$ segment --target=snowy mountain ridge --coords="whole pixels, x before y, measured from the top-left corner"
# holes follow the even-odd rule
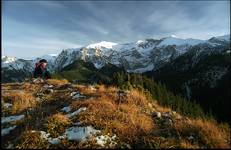
[[[121,44],[116,43],[112,42],[103,41],[85,46],[86,47],[65,49],[59,54],[49,54],[30,60],[19,59],[15,57],[2,56],[2,68],[7,68],[12,70],[27,69],[32,72],[35,62],[42,58],[47,59],[49,64],[48,69],[52,72],[60,70],[73,62],[78,59],[81,59],[88,62],[92,62],[96,68],[100,69],[106,64],[110,63],[120,67],[122,66],[129,72],[138,72],[140,73],[160,68],[164,63],[168,62],[185,53],[191,47],[200,44],[218,45],[226,41],[230,42],[230,35],[227,35],[210,38],[209,40],[202,40],[189,38],[187,39],[181,39],[174,35],[165,38],[157,39],[150,39],[140,40],[133,42]]]

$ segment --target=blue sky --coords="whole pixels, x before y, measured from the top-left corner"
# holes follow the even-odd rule
[[[218,36],[230,33],[230,18],[229,14],[230,10],[229,6],[231,2],[227,1],[141,1],[54,1],[41,1],[2,1],[2,54],[5,55],[26,58],[40,56],[44,54],[58,53],[65,48],[73,48],[87,45],[93,43],[103,41],[108,41],[120,43],[130,42],[140,40],[147,38],[159,38],[174,35],[183,38],[192,38],[207,39],[213,36]]]

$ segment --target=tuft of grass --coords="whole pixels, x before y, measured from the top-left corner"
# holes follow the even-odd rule
[[[28,131],[24,131],[20,137],[19,145],[18,143],[16,147],[18,149],[47,149],[49,145],[47,141],[44,139],[40,137],[40,133],[38,132],[33,132],[30,130],[26,130]]]
[[[179,146],[180,148],[185,149],[199,149],[199,146],[195,144],[190,144],[192,143],[188,141],[183,139],[183,140],[180,141]]]
[[[215,121],[204,120],[200,119],[192,119],[194,120],[189,120],[185,122],[183,121],[176,123],[175,128],[184,139],[188,140],[187,137],[192,136],[195,138],[194,141],[198,142],[199,146],[204,146],[208,148],[230,148],[230,143],[228,142],[230,139],[230,128],[227,126],[222,126],[218,125]]]
[[[56,79],[48,79],[47,82],[49,84],[51,84],[55,86],[59,86],[62,85],[70,83],[67,81],[69,80],[64,79],[60,80]]]
[[[127,102],[130,104],[134,104],[142,107],[146,107],[148,105],[149,101],[146,96],[137,90],[136,89],[132,89],[134,90],[131,90],[129,94],[127,96]]]
[[[18,113],[25,110],[29,108],[35,107],[36,106],[36,102],[35,98],[32,94],[32,93],[22,91],[18,92],[16,92],[12,91],[14,92],[3,93],[2,98],[3,96],[4,101],[5,101],[9,102],[13,104],[12,106],[11,113],[13,114]]]
[[[29,92],[33,92],[38,91],[38,90],[40,87],[40,85],[38,84],[31,84],[27,82],[25,83],[21,86],[22,89]]]
[[[47,132],[51,134],[51,137],[57,137],[65,132],[66,127],[70,125],[71,123],[71,121],[64,115],[60,113],[56,113],[58,114],[55,114],[47,118],[46,123],[44,125],[46,129]]]

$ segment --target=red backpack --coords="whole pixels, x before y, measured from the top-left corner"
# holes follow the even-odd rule
[[[41,75],[42,73],[41,63],[37,63],[39,62],[35,63],[35,74],[38,75],[38,74]]]

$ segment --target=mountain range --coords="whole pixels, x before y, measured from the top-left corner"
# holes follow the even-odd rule
[[[34,63],[43,57],[49,61],[49,69],[53,72],[58,71],[78,59],[81,59],[88,62],[92,62],[97,69],[101,68],[106,64],[113,64],[119,67],[123,67],[129,72],[133,72],[142,73],[148,71],[155,70],[161,67],[165,63],[170,61],[185,53],[192,47],[196,45],[208,45],[211,47],[215,48],[230,41],[229,35],[224,36],[214,37],[208,40],[201,40],[189,38],[190,39],[182,39],[172,36],[160,39],[147,39],[143,41],[139,40],[136,42],[121,44],[110,42],[103,41],[98,43],[88,45],[80,48],[76,48],[64,49],[61,53],[56,55],[54,54],[49,55],[49,54],[36,58],[32,60],[27,60],[14,57],[2,56],[2,68],[10,70],[22,70],[33,71]],[[229,51],[226,52],[229,53]]]

